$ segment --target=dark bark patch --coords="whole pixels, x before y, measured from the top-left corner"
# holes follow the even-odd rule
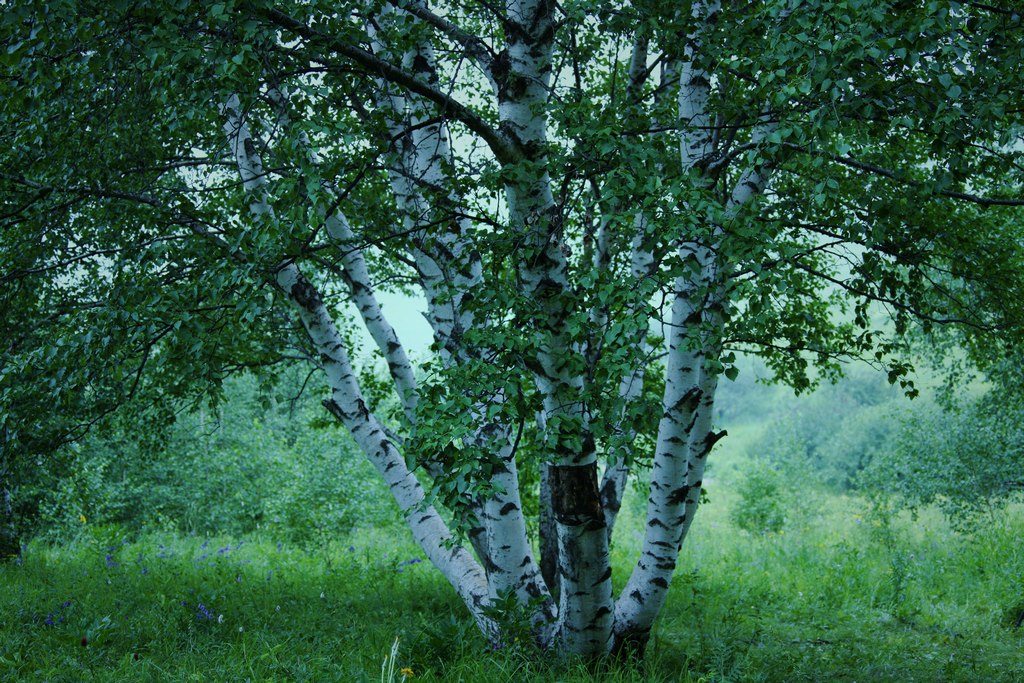
[[[596,462],[580,466],[548,466],[551,479],[552,507],[557,521],[568,526],[578,526],[585,525],[589,528],[604,527],[605,521],[598,488],[597,471]]]
[[[668,581],[664,577],[655,577],[651,579],[650,583],[664,589],[668,589]]]
[[[303,278],[301,278],[292,285],[289,294],[301,307],[308,311],[313,311],[321,305],[321,302],[317,290],[307,281]]]
[[[668,499],[668,503],[671,505],[680,505],[684,503],[690,490],[690,485],[684,485],[670,492]]]

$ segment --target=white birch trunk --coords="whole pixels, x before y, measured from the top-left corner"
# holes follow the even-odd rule
[[[680,263],[690,266],[690,274],[677,278],[668,339],[668,357],[663,405],[664,411],[659,427],[648,500],[647,523],[640,558],[616,604],[615,619],[615,649],[644,648],[655,619],[663,606],[676,564],[686,518],[686,502],[692,498],[691,490],[700,484],[692,460],[692,444],[705,442],[708,435],[702,431],[710,426],[710,410],[699,410],[705,403],[700,373],[705,363],[706,346],[702,338],[701,325],[705,318],[706,292],[715,273],[715,253],[708,241],[711,237],[696,235],[679,246]],[[702,168],[713,152],[713,141],[707,104],[710,92],[710,77],[697,61],[700,55],[704,22],[717,10],[717,3],[711,4],[693,2],[692,11],[697,23],[694,32],[687,39],[679,74],[679,93],[680,155],[683,174],[699,187],[703,185]]]
[[[552,193],[545,154],[547,120],[544,111],[549,93],[554,30],[554,4],[548,0],[516,0],[508,4],[507,65],[496,77],[500,127],[514,142],[531,168],[527,179],[505,185],[511,225],[522,233],[527,247],[519,273],[525,294],[533,299],[538,309],[533,323],[544,339],[536,355],[535,379],[543,398],[549,443],[553,443],[553,461],[549,471],[554,517],[558,535],[560,584],[559,617],[555,638],[563,649],[583,655],[607,652],[611,631],[612,604],[607,535],[599,499],[596,458],[592,441],[587,434],[585,412],[581,400],[583,387],[581,350],[568,338],[564,325],[574,301],[567,281],[567,262],[562,250],[559,221]]]
[[[616,647],[643,646],[667,595],[679,550],[692,524],[699,503],[705,464],[712,447],[725,434],[713,432],[714,399],[719,376],[708,369],[722,352],[721,337],[724,325],[725,276],[721,259],[724,235],[721,225],[711,225],[705,234],[680,245],[681,261],[695,265],[692,276],[678,279],[673,309],[664,405],[665,413],[660,426],[648,508],[648,525],[639,562],[616,605]],[[699,26],[719,10],[717,3],[694,3],[693,10],[698,20],[697,32],[689,37],[680,71],[679,113],[681,125],[680,152],[683,169],[699,187],[703,184],[703,172],[715,151],[707,106],[710,90],[710,77],[696,61],[702,48]],[[742,206],[764,190],[768,179],[766,168],[758,165],[744,171],[723,211],[724,220],[733,220]],[[771,123],[755,127],[751,142],[758,145],[772,129]]]
[[[511,593],[524,605],[536,600],[541,604],[533,618],[541,641],[551,640],[549,622],[554,620],[554,608],[530,546],[519,491],[518,475],[509,427],[486,420],[486,405],[473,409],[482,427],[475,437],[478,446],[497,455],[498,466],[490,478],[497,491],[484,501],[480,514],[485,536],[485,559],[490,593],[494,598]],[[482,279],[481,260],[468,235],[472,228],[467,218],[453,217],[448,223],[457,229],[435,232],[413,231],[414,255],[428,303],[427,317],[439,346],[441,361],[447,368],[478,359],[477,350],[468,348],[462,340],[465,333],[481,322],[464,303]],[[424,102],[415,98],[406,101],[390,100],[392,138],[404,140],[401,172],[392,171],[391,180],[397,198],[405,204],[408,221],[414,228],[416,219],[428,219],[460,206],[460,199],[447,189],[454,184],[445,165],[451,162],[450,134],[446,123],[434,120],[435,111]],[[430,42],[422,41],[405,56],[404,63],[425,82],[436,82],[435,59]],[[505,398],[499,394],[493,400],[500,402]],[[399,124],[406,119],[406,130]]]
[[[354,303],[367,329],[386,362],[403,407],[403,412],[409,425],[416,423],[417,383],[410,360],[394,329],[383,313],[372,284],[362,247],[356,239],[350,224],[340,207],[336,207],[330,215],[323,216],[325,229],[329,237],[338,245],[344,279]],[[268,89],[268,95],[276,111],[278,125],[287,133],[292,126],[292,118],[289,110],[290,104],[288,92],[274,85]],[[315,166],[320,166],[320,158],[304,131],[298,131],[298,137],[309,162]],[[331,189],[325,185],[324,190]]]
[[[296,309],[309,338],[320,355],[321,365],[331,391],[331,399],[324,404],[349,430],[357,444],[380,474],[403,513],[415,540],[431,562],[439,569],[460,596],[484,632],[493,633],[496,626],[485,613],[489,600],[485,573],[464,548],[452,544],[453,537],[435,507],[422,505],[425,495],[422,487],[390,440],[384,429],[367,407],[337,327],[315,288],[301,273],[293,262],[279,267],[275,277],[276,283]],[[266,197],[266,179],[256,145],[243,115],[238,97],[233,95],[221,109],[226,118],[225,128],[245,190],[253,196],[250,209],[257,222],[274,219],[274,211]]]

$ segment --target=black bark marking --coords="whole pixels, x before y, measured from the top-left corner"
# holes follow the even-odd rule
[[[684,503],[691,487],[687,485],[684,485],[672,491],[669,495],[667,501],[671,505],[679,505]]]
[[[674,412],[680,412],[691,413],[696,409],[703,393],[699,387],[690,387],[676,403],[671,406],[670,410]]]
[[[612,571],[610,565],[606,570],[592,585],[592,587],[595,587],[606,581],[610,579],[612,575]]]
[[[658,576],[660,577],[655,577],[651,579],[650,583],[660,587],[660,588],[667,589],[669,584],[665,578]]]
[[[319,295],[316,289],[306,280],[300,277],[292,286],[289,292],[290,296],[303,308],[311,312],[320,307],[321,303]]]
[[[709,432],[704,441],[704,446],[699,457],[704,458],[711,451],[715,444],[723,438],[728,435],[726,429],[719,432]]]

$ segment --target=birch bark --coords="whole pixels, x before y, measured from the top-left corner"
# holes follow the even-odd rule
[[[494,633],[497,627],[485,612],[489,602],[486,577],[482,569],[461,546],[453,543],[453,537],[436,509],[422,504],[425,498],[423,489],[387,435],[385,430],[367,407],[338,329],[315,287],[304,277],[295,263],[289,261],[277,269],[274,280],[295,308],[310,340],[320,355],[321,366],[331,391],[327,407],[349,430],[358,445],[382,477],[403,513],[417,543],[431,561],[444,575],[486,633]],[[275,221],[275,213],[266,193],[268,180],[238,97],[233,94],[221,109],[226,120],[224,127],[245,191],[251,195],[250,211],[258,227],[261,221]]]
[[[524,292],[536,305],[533,323],[543,338],[536,355],[535,378],[543,399],[548,446],[554,451],[548,473],[559,551],[559,614],[555,635],[562,648],[574,653],[593,654],[606,652],[611,632],[612,602],[607,533],[598,490],[596,453],[587,429],[582,397],[584,365],[581,350],[568,334],[564,324],[575,305],[567,276],[567,261],[561,245],[561,220],[554,202],[546,159],[547,119],[545,112],[550,88],[554,32],[554,4],[548,0],[518,0],[508,4],[508,42],[503,62],[495,67],[500,128],[522,152],[523,159],[505,187],[511,225],[524,236],[527,247],[518,269]]]
[[[454,229],[431,233],[413,229],[413,254],[428,302],[428,317],[440,348],[442,363],[448,368],[480,360],[483,349],[471,347],[464,342],[465,333],[477,326],[486,326],[466,304],[482,280],[481,258],[470,236],[473,227],[468,219],[457,214],[462,201],[451,189],[455,184],[450,176],[451,136],[446,123],[437,117],[432,105],[415,96],[402,101],[390,97],[392,139],[403,139],[401,172],[393,168],[391,177],[396,196],[405,201],[407,222],[415,229],[417,218],[443,218]],[[520,604],[539,604],[533,618],[540,641],[551,641],[549,622],[554,620],[554,607],[530,547],[520,494],[510,426],[486,419],[486,405],[474,406],[475,423],[482,425],[473,437],[476,447],[495,456],[491,479],[495,492],[483,501],[479,513],[483,526],[485,561],[491,598],[513,594]],[[432,44],[422,39],[402,60],[412,72],[427,83],[438,81]],[[427,11],[424,3],[405,3],[413,17]],[[499,404],[506,399],[501,391],[490,400]],[[407,121],[405,128],[398,122]]]

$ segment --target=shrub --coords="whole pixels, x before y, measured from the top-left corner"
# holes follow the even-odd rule
[[[780,532],[785,524],[789,497],[783,486],[783,477],[778,471],[765,464],[754,464],[736,489],[741,499],[730,513],[730,519],[738,528],[754,533]]]

